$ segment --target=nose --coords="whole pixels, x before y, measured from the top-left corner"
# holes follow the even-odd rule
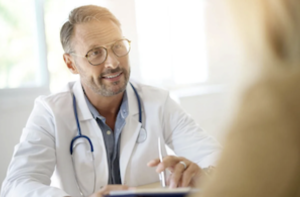
[[[117,56],[110,50],[108,50],[108,53],[106,61],[104,62],[104,66],[107,68],[111,68],[113,69],[118,67],[119,65],[119,61]]]

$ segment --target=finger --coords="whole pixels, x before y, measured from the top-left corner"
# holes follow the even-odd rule
[[[168,171],[171,175],[174,171],[174,167],[171,167],[167,168]]]
[[[181,180],[180,187],[184,187],[191,186],[191,183],[194,176],[200,172],[200,168],[197,164],[193,163],[190,163],[190,164],[183,173],[182,176]]]
[[[167,176],[166,182],[166,186],[170,186],[170,182],[172,174],[168,175],[170,176]]]
[[[158,164],[156,171],[157,172],[159,173],[163,171],[168,168],[172,168],[175,167],[178,162],[182,160],[182,158],[174,156],[167,156],[167,158],[166,156],[160,164]]]
[[[148,168],[149,167],[153,167],[157,166],[160,162],[160,159],[158,158],[153,160],[152,160],[147,163]]]
[[[182,177],[183,171],[184,173],[185,168],[181,163],[177,163],[175,167],[170,180],[170,184],[169,187],[172,188],[177,188]]]

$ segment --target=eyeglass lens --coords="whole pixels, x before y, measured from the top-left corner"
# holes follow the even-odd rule
[[[98,65],[102,63],[106,60],[107,54],[107,49],[103,47],[98,47],[88,52],[87,57],[89,62],[93,65]],[[111,46],[111,49],[113,52],[117,57],[121,57],[126,55],[129,53],[130,49],[130,45],[129,41],[124,39],[125,40],[120,40],[115,43]]]

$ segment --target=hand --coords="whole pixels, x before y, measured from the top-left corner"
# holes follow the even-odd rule
[[[152,160],[146,164],[150,167],[153,167],[157,166],[156,170],[157,174],[167,169],[171,172],[171,174],[167,182],[167,186],[168,184],[170,188],[185,187],[189,187],[187,186],[194,187],[196,184],[197,180],[200,176],[201,169],[197,164],[192,162],[187,159],[182,157],[170,156],[168,156],[164,157],[162,162],[161,163],[159,158]],[[183,161],[186,165],[186,168],[185,165],[179,162]]]
[[[107,185],[103,187],[100,190],[89,196],[90,197],[101,197],[105,195],[109,194],[110,191],[117,190],[128,190],[129,188],[128,186],[124,185]]]

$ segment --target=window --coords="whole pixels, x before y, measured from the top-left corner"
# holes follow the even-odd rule
[[[64,84],[71,80],[76,80],[78,76],[71,74],[65,65],[62,58],[63,52],[60,42],[59,32],[61,27],[68,17],[69,12],[74,8],[82,5],[93,4],[108,7],[120,20],[123,25],[124,35],[132,41],[133,48],[130,54],[133,69],[132,76],[144,83],[160,86],[170,89],[182,86],[201,83],[207,79],[208,73],[205,47],[204,14],[204,2],[197,0],[127,0],[125,4],[123,0],[112,1],[108,0],[63,0],[58,1],[46,0],[11,0],[0,2],[0,23],[1,27],[0,36],[0,88],[14,88],[50,86],[51,91],[56,91]]]
[[[144,82],[149,84],[163,86],[167,88],[171,88],[203,82],[207,79],[208,72],[206,58],[206,49],[204,25],[204,1],[196,0],[145,0],[141,1],[136,1],[136,10],[137,30],[139,43],[139,48],[141,77]]]
[[[36,87],[46,86],[48,82],[48,78],[45,58],[45,42],[43,39],[43,23],[38,15],[42,12],[36,12],[39,7],[38,1],[30,0],[25,1],[19,0],[12,0],[8,1],[0,1],[0,27],[1,25],[0,37],[0,88],[13,88]]]

